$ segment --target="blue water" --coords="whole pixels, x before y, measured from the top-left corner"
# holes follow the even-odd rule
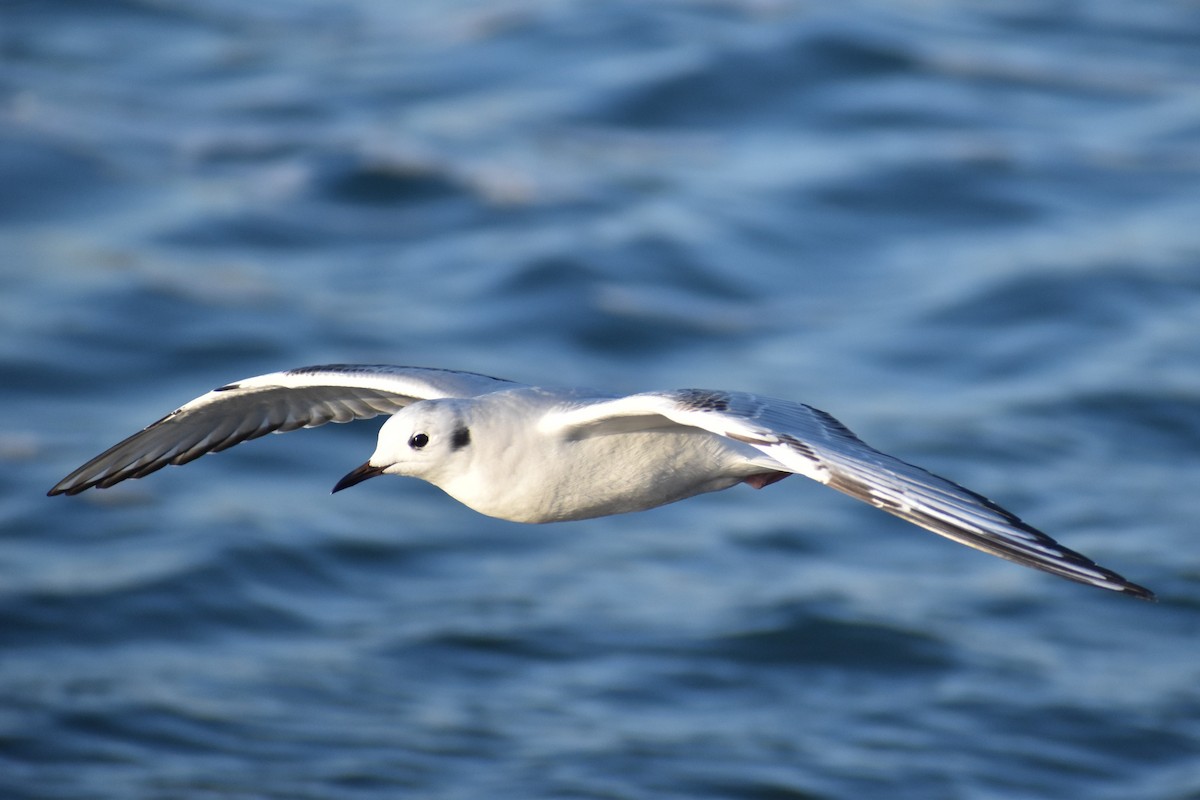
[[[0,650],[0,796],[15,798],[1151,798],[1200,798],[1200,42],[1198,7],[1186,2],[626,2],[306,0],[302,2],[10,0],[0,4]],[[331,497],[328,488],[373,449],[375,422],[270,437],[103,492],[47,499],[45,490],[89,457],[207,389],[249,375],[335,360],[465,368],[531,383],[584,384],[619,391],[696,386],[750,390],[828,409],[870,442],[993,497],[1060,540],[1160,593],[1160,604],[1139,603],[974,553],[798,478],[756,493],[745,487],[632,516],[535,528],[480,517],[420,481],[378,480]]]

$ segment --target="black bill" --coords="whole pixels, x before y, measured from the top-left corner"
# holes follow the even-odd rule
[[[367,462],[348,473],[338,481],[330,493],[335,493],[360,483],[366,480],[380,475],[384,473],[384,467],[380,467],[374,466]]]

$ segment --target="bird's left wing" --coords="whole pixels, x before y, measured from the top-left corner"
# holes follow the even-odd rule
[[[988,499],[957,484],[868,446],[834,417],[810,406],[743,393],[689,389],[665,392],[651,392],[575,405],[548,413],[541,422],[542,429],[570,437],[662,428],[671,424],[698,428],[742,442],[765,453],[785,470],[803,475],[947,538],[991,554],[1072,580],[1152,600],[1153,593],[1063,546]]]
[[[222,386],[193,400],[81,466],[49,490],[50,495],[78,493],[92,487],[106,488],[126,479],[143,477],[169,464],[178,465],[265,434],[391,414],[416,401],[442,397],[469,397],[515,387],[519,384],[474,373],[449,370],[381,365],[328,365],[301,368],[253,377]]]

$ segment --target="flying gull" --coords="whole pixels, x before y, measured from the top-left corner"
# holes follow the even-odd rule
[[[541,388],[463,371],[378,365],[324,365],[267,374],[225,385],[197,398],[81,466],[49,490],[49,495],[76,494],[93,487],[106,488],[271,433],[386,415],[373,456],[334,485],[335,492],[382,474],[425,479],[475,511],[502,519],[531,523],[575,520],[643,510],[743,483],[761,489],[793,474],[802,475],[961,544],[1068,579],[1144,599],[1154,599],[1153,593],[1063,546],[983,496],[868,446],[831,415],[803,404],[738,392],[689,389],[620,395],[577,389]]]

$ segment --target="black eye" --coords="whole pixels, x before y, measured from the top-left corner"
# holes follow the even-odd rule
[[[411,436],[408,442],[409,446],[414,449],[421,449],[427,445],[429,441],[428,435],[424,433],[416,433]]]

